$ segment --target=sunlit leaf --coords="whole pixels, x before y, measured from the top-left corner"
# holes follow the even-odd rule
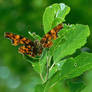
[[[77,49],[81,48],[81,46],[82,46],[86,43],[87,39],[87,38],[89,35],[90,34],[89,27],[85,25],[78,24],[74,25],[70,25],[65,28],[62,29],[61,32],[65,30],[66,33],[64,35],[64,41],[62,41],[62,37],[58,38],[61,40],[61,44],[60,42],[56,48],[53,49],[55,49],[53,59],[54,57],[54,61],[57,62],[62,58],[66,57],[65,56],[73,54],[76,50]]]
[[[44,32],[46,33],[52,29],[52,28],[65,21],[65,16],[69,13],[70,9],[68,6],[62,3],[58,4],[54,4],[46,8],[45,12],[44,13],[43,18]]]
[[[67,79],[73,78],[79,76],[84,72],[92,68],[92,54],[90,53],[85,53],[87,52],[83,53],[78,56],[74,58],[71,58],[67,59],[63,66],[62,65],[61,70],[58,71],[54,76],[55,77],[53,77],[47,81],[48,82],[44,85],[46,85],[45,88],[46,92],[47,91],[49,87],[57,83],[57,81]]]

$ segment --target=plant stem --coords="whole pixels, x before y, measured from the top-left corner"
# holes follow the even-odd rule
[[[51,70],[55,64],[56,63],[53,63],[49,70],[50,72]]]
[[[48,63],[49,65],[48,60],[48,55],[47,57],[47,70],[46,81],[48,80],[49,68],[49,66]]]
[[[41,73],[40,72],[40,76],[43,83],[45,82]]]

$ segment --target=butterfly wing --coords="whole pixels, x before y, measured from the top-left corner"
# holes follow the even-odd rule
[[[50,48],[53,44],[52,39],[56,40],[55,39],[57,38],[57,34],[60,30],[61,28],[62,30],[63,26],[64,25],[60,24],[54,28],[47,33],[41,40],[40,42],[43,46],[45,48]]]
[[[30,56],[35,57],[36,53],[34,52],[34,48],[30,45],[24,45],[19,47],[19,51],[21,54],[25,54]]]
[[[47,33],[41,40],[39,45],[37,47],[37,42],[34,42],[22,36],[7,32],[5,33],[5,37],[11,39],[14,46],[16,46],[20,44],[24,45],[19,47],[19,52],[22,54],[26,54],[30,56],[35,57],[36,55],[40,55],[42,52],[43,48],[50,48],[53,44],[52,39],[56,40],[55,39],[57,38],[57,34],[60,30],[61,29],[63,28],[62,24],[60,24],[54,28]]]
[[[22,36],[11,33],[7,32],[5,33],[5,37],[11,39],[14,46],[16,46],[20,44],[26,44],[24,45],[29,44],[33,45],[34,43],[30,40]]]
[[[37,56],[37,49],[34,42],[22,36],[11,33],[7,32],[5,33],[5,37],[10,39],[11,41],[12,39],[12,43],[15,47],[16,46],[21,44],[24,45],[19,47],[19,52],[22,54],[26,54],[30,56],[35,57],[36,54]]]

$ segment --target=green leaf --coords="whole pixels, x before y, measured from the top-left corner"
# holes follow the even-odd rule
[[[85,88],[85,81],[80,77],[76,77],[78,78],[74,78],[72,79],[66,80],[66,84],[68,87],[70,91],[71,92],[81,92],[81,90]]]
[[[62,70],[64,71],[60,72],[60,73],[63,79],[64,78],[68,78],[66,79],[71,78],[73,78],[80,75],[84,72],[92,68],[92,53],[90,53],[84,52],[86,53],[82,53],[78,56],[73,59],[73,58],[68,59],[64,65],[63,64]],[[69,67],[69,69],[66,68]]]
[[[32,66],[36,72],[40,74],[41,70],[41,68],[39,62],[40,61],[36,62],[32,62]]]
[[[43,15],[43,19],[44,31],[46,34],[48,32],[53,28],[59,24],[65,21],[65,16],[69,13],[70,9],[71,8],[66,5],[62,3],[59,4],[54,4],[46,8],[46,9]]]
[[[47,53],[46,49],[44,49],[42,54],[41,57],[40,57],[38,62],[32,62],[32,65],[35,71],[36,71],[40,74],[42,74],[45,66],[47,57]]]
[[[61,80],[73,78],[79,76],[84,72],[92,68],[92,53],[85,53],[87,52],[83,53],[73,59],[74,58],[71,58],[67,59],[63,66],[62,65],[61,70],[56,73],[53,77],[49,79],[45,85],[45,89],[46,91],[44,92],[47,92],[48,88],[55,84],[56,83]]]
[[[83,79],[86,81],[86,87],[80,92],[91,92],[92,90],[92,68],[90,71],[86,72],[86,73]]]
[[[36,57],[34,58],[25,54],[25,56],[24,56],[28,61],[30,63],[34,62],[38,62],[39,61],[39,57]]]
[[[42,55],[41,59],[40,57],[40,63],[39,61],[41,69],[40,73],[43,73],[44,69],[45,65],[46,67],[47,55],[47,51],[48,50],[44,49]]]
[[[40,42],[41,38],[41,37],[35,33],[31,33],[30,31],[28,32],[31,38],[31,40],[35,41],[33,40],[39,40]]]
[[[52,63],[54,64],[50,67],[49,72],[48,80],[49,79],[58,71],[62,69],[61,68],[66,61],[67,60],[61,60],[63,61],[59,61],[58,63]]]
[[[59,45],[57,41],[57,46],[56,47],[54,46],[52,47],[55,47],[54,50],[52,48],[52,51],[55,51],[53,52],[54,54],[53,58],[55,62],[57,62],[61,59],[68,55],[69,55],[73,54],[76,50],[77,49],[81,48],[81,46],[82,46],[86,43],[87,37],[88,37],[90,33],[89,28],[87,25],[75,24],[77,25],[65,25],[63,29],[62,29],[60,33],[59,31],[59,36],[61,34],[62,35],[62,30],[64,32],[65,31],[64,37],[63,38],[65,39],[62,39],[62,36],[56,40],[56,41],[59,40]],[[51,51],[50,53],[52,53]]]

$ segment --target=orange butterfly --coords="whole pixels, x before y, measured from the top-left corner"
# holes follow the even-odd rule
[[[35,41],[34,42],[22,36],[7,32],[5,33],[5,37],[11,39],[14,46],[16,46],[21,44],[23,45],[19,47],[19,52],[22,54],[26,54],[30,56],[34,57],[41,54],[44,47],[45,48],[50,48],[53,44],[52,39],[56,40],[55,39],[57,38],[57,34],[60,30],[61,28],[62,30],[63,26],[64,25],[60,24],[54,28],[47,33],[40,41],[41,42]]]

